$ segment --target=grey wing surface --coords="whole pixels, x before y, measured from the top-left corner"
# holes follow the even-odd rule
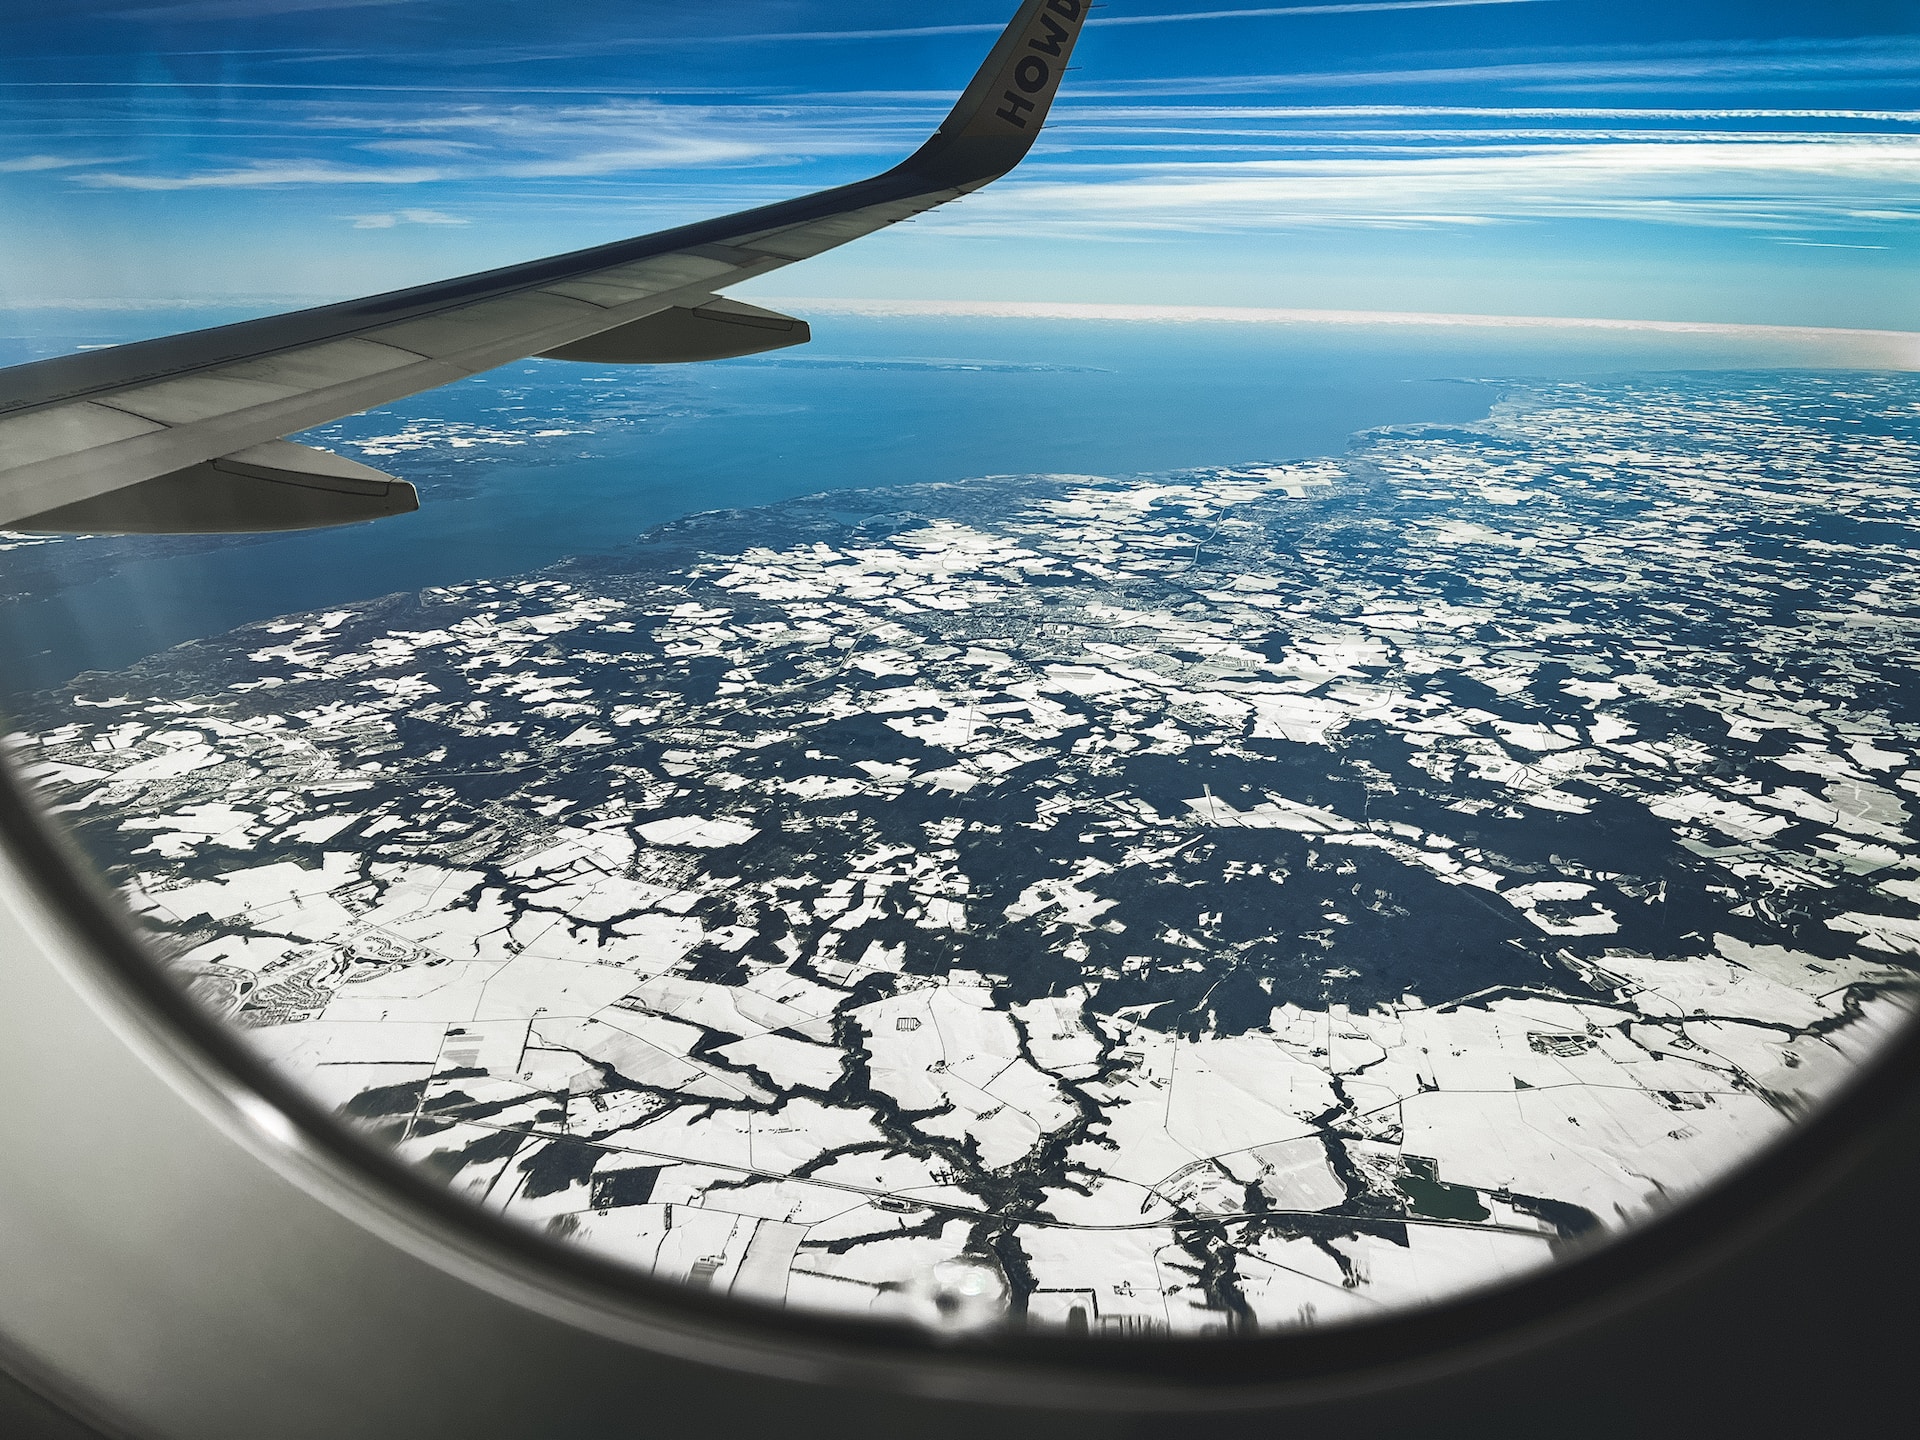
[[[0,529],[128,533],[285,530],[354,522],[417,509],[414,487],[362,464],[284,439],[291,434],[529,356],[608,363],[655,363],[726,358],[805,342],[806,324],[714,293],[903,221],[991,183],[1024,159],[1045,119],[1088,11],[1086,0],[1025,0],[955,107],[928,143],[901,164],[869,179],[740,213],[575,252],[371,297],[0,370]]]

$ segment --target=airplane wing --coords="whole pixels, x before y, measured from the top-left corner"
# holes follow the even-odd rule
[[[1024,159],[1044,121],[1089,8],[1085,0],[1026,0],[936,134],[908,160],[873,178],[733,215],[575,252],[381,295],[0,370],[0,529],[108,533],[299,530],[416,510],[414,487],[355,461],[287,441],[285,436],[529,356],[608,363],[654,363],[725,358],[806,342],[805,323],[713,293],[818,254],[982,188]]]

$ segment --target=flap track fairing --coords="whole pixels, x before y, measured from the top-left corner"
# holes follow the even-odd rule
[[[11,523],[15,530],[91,534],[257,533],[333,527],[412,512],[420,507],[413,485],[345,457],[287,441],[275,440]]]
[[[808,343],[812,332],[805,321],[731,299],[714,299],[694,307],[675,307],[543,353],[539,358],[603,364],[654,364],[698,362],[740,357]]]

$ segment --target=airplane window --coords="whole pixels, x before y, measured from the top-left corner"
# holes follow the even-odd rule
[[[1026,0],[885,12],[847,0],[538,14],[504,3],[111,3],[8,18],[0,398],[0,667],[11,767],[114,889],[156,966],[337,1123],[526,1233],[686,1289],[795,1313],[1104,1339],[1292,1334],[1377,1320],[1529,1279],[1671,1215],[1805,1124],[1904,1033],[1920,951],[1919,362],[1911,25],[1874,6],[1579,6],[1492,0],[1293,7]]]

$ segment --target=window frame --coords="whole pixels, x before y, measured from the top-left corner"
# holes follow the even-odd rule
[[[0,845],[83,948],[92,989],[138,1025],[263,1143],[306,1172],[305,1188],[349,1192],[363,1201],[360,1223],[399,1218],[445,1266],[451,1251],[482,1286],[656,1354],[663,1351],[769,1378],[856,1371],[865,1383],[905,1395],[984,1386],[998,1399],[1050,1409],[1198,1412],[1318,1400],[1460,1369],[1525,1350],[1650,1298],[1734,1253],[1839,1180],[1901,1105],[1920,1093],[1920,1023],[1913,1022],[1821,1106],[1688,1200],[1623,1232],[1601,1236],[1526,1276],[1421,1307],[1318,1329],[1217,1337],[1077,1338],[1050,1331],[1004,1328],[962,1335],[708,1295],[624,1267],[476,1206],[346,1124],[247,1047],[239,1034],[195,1003],[146,950],[132,919],[52,816],[43,813],[10,758],[0,765]]]

